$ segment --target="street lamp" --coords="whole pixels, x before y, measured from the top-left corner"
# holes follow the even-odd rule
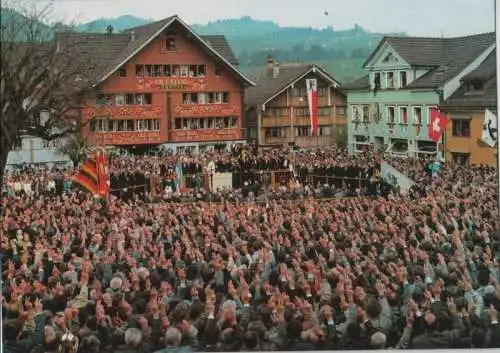
[[[216,168],[215,163],[212,161],[210,161],[208,165],[208,169],[210,178],[210,195],[211,195],[210,199],[212,199],[213,191],[214,193],[214,188],[213,179]]]

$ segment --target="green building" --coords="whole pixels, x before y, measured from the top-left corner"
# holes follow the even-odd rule
[[[428,138],[428,127],[431,109],[437,107],[460,87],[462,77],[478,67],[495,48],[495,33],[488,33],[462,37],[446,38],[396,37],[384,37],[362,66],[367,74],[363,77],[342,87],[347,94],[348,122],[348,145],[350,154],[362,151],[370,146],[392,153],[412,156],[423,153],[435,153],[440,146]]]

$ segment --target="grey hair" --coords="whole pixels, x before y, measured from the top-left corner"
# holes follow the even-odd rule
[[[182,334],[180,330],[176,328],[172,327],[166,331],[165,336],[165,343],[168,345],[175,346],[180,345],[180,344],[182,340]]]
[[[372,348],[376,348],[380,349],[385,348],[386,342],[386,336],[384,333],[380,332],[375,332],[371,337],[371,342]]]
[[[141,343],[142,339],[142,333],[139,329],[135,328],[130,328],[125,331],[125,343],[129,346],[137,346]]]

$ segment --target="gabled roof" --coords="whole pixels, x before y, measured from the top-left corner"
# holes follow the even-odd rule
[[[265,104],[287,89],[291,85],[304,77],[314,70],[326,79],[338,87],[342,85],[336,80],[335,80],[329,72],[318,66],[313,64],[280,64],[279,69],[279,73],[275,79],[272,75],[265,74],[260,76],[256,81],[256,86],[248,88],[245,94],[247,106],[254,106],[258,104]]]
[[[247,86],[251,86],[255,84],[241,73],[235,66],[237,63],[236,59],[224,36],[205,36],[211,41],[208,43],[177,16],[173,16],[165,19],[125,30],[121,33],[117,34],[59,33],[55,37],[61,44],[79,42],[78,46],[84,47],[85,57],[87,61],[92,63],[97,62],[92,68],[88,67],[87,75],[98,83],[102,82],[108,78],[123,65],[135,56],[169,27],[175,23],[177,23],[186,29],[200,44],[206,51],[210,55],[224,64]]]
[[[376,48],[367,59],[363,65],[364,68],[374,57],[377,53],[386,43],[392,47],[407,63],[413,67],[421,67],[429,69],[427,73],[410,83],[406,88],[409,89],[432,88],[437,88],[455,77],[478,57],[482,53],[495,44],[495,32],[459,37],[447,38],[403,37],[384,37]],[[344,89],[362,89],[369,88],[368,77],[364,77],[346,85]]]
[[[233,65],[236,66],[239,64],[237,59],[232,49],[224,35],[202,35],[201,37],[204,41]]]
[[[496,70],[496,53],[494,50],[478,67],[463,78],[463,82],[460,88],[449,97],[440,107],[443,111],[448,111],[457,109],[460,110],[484,108],[496,109],[497,103],[497,91]],[[469,82],[478,80],[484,83],[485,90],[482,92],[467,92],[467,87]]]

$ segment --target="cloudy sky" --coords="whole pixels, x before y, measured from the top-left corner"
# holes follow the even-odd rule
[[[271,20],[283,26],[309,26],[319,28],[329,26],[339,29],[352,28],[355,22],[372,32],[406,32],[411,35],[420,36],[449,36],[494,31],[494,0],[141,0],[31,0],[40,3],[53,3],[53,18],[67,22],[86,22],[96,19],[131,15],[155,20],[177,14],[189,23],[203,23],[219,19],[237,18],[248,15],[256,19]]]

